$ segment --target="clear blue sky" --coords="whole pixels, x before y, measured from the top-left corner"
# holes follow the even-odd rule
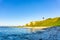
[[[7,25],[11,25],[9,26],[14,25],[22,25],[27,23],[31,21],[40,20],[42,19],[42,17],[48,18],[49,17],[56,17],[60,16],[60,0],[0,0],[0,25],[4,26]]]

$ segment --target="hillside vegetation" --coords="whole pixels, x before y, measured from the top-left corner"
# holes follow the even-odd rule
[[[29,26],[33,27],[38,26],[60,26],[60,17],[55,17],[57,18],[50,18],[40,21],[31,22],[26,24],[25,26]]]

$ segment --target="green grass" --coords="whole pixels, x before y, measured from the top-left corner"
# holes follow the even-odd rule
[[[57,18],[50,18],[40,21],[35,21],[35,25],[33,22],[30,22],[30,25],[26,24],[25,26],[33,26],[31,27],[40,26],[60,26],[60,17],[55,17]]]

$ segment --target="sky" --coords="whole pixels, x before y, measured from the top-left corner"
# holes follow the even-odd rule
[[[12,26],[23,25],[31,21],[42,20],[42,17],[48,18],[51,17],[60,17],[60,0],[0,0],[0,26]]]

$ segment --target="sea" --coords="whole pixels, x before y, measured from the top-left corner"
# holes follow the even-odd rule
[[[47,28],[42,30],[46,30],[45,31],[37,30],[39,31],[33,32],[29,31],[32,29],[25,28],[21,28],[13,27],[3,26],[5,27],[0,26],[0,40],[60,40],[60,27],[59,26],[55,27]]]

